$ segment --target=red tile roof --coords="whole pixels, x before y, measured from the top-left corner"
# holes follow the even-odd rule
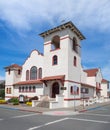
[[[41,80],[31,80],[27,81],[23,81],[13,84],[16,85],[25,85],[38,84],[42,84]]]
[[[56,80],[54,79],[59,80],[63,80],[65,76],[66,75],[56,75],[58,76],[53,76],[45,77],[41,80],[43,81],[50,80]]]
[[[110,82],[105,79],[102,79],[102,83],[107,83]]]
[[[17,68],[22,69],[22,66],[20,66],[17,64],[12,64],[12,65],[5,67],[5,69],[10,68]]]
[[[96,76],[97,71],[98,73],[98,68],[96,68],[94,69],[84,70],[84,72],[86,72],[88,77]]]

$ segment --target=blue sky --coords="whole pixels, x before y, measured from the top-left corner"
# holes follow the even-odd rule
[[[109,53],[110,49],[110,42],[109,44],[110,38],[110,0],[62,0],[25,0],[0,0],[0,80],[5,78],[5,74],[4,67],[16,63],[22,65],[32,50],[36,49],[43,53],[43,40],[38,34],[42,33],[42,32],[52,28],[56,26],[60,25],[62,20],[65,20],[65,22],[72,21],[76,26],[83,34],[87,38],[81,42],[82,48],[82,65],[84,69],[101,67],[103,78],[110,80],[110,57]]]

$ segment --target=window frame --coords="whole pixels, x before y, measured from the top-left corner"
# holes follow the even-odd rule
[[[72,47],[73,51],[76,51],[74,52],[78,53],[78,46],[77,48],[78,44],[77,46],[77,41],[76,37],[73,37],[72,43]]]
[[[26,70],[26,81],[30,79],[29,76],[30,78],[29,74],[29,70]]]
[[[73,64],[76,68],[77,64],[77,58],[78,57],[74,56],[73,63]]]
[[[40,67],[38,71],[38,78],[41,79],[42,77],[42,68]]]
[[[30,80],[37,80],[37,67],[36,66],[32,66],[30,70]]]
[[[52,58],[52,65],[58,65],[58,56],[56,55],[55,54]]]
[[[58,35],[56,35],[52,37],[51,44],[51,50],[61,49],[60,48],[60,36]]]

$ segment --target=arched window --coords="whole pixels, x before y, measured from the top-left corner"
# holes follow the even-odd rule
[[[60,48],[60,37],[57,35],[53,37],[51,43],[51,49],[54,50]]]
[[[21,87],[19,87],[19,92],[21,92]]]
[[[58,58],[55,54],[52,59],[52,63],[53,65],[57,65],[58,63]]]
[[[22,74],[21,73],[21,70],[19,68],[18,70],[18,75]]]
[[[73,50],[76,52],[78,52],[77,43],[77,41],[75,37],[73,39]]]
[[[29,70],[26,70],[26,80],[29,80]]]
[[[73,62],[74,66],[77,66],[77,59],[75,55],[74,58]]]
[[[30,71],[30,80],[34,80],[37,79],[37,67],[33,66]]]
[[[6,88],[6,92],[8,95],[8,88]]]
[[[70,89],[70,93],[73,94],[73,86],[71,86]]]
[[[42,77],[42,68],[39,68],[39,76],[38,74],[40,80]]]
[[[79,95],[79,87],[77,87],[73,86],[75,87],[71,86],[70,89],[70,93],[72,94]]]
[[[24,92],[24,85],[22,88],[22,92]]]
[[[36,90],[34,85],[33,88],[33,92],[37,91]]]
[[[28,92],[28,87],[26,85],[25,91]]]
[[[9,88],[9,94],[11,94],[11,88]]]
[[[31,92],[31,86],[29,86],[29,92]]]

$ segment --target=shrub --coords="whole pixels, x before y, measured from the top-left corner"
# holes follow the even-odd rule
[[[0,96],[1,98],[5,98],[5,90],[0,90]]]
[[[0,104],[5,104],[8,103],[4,100],[0,100]]]
[[[18,105],[19,103],[19,102],[18,98],[12,98],[8,100],[9,103],[13,103],[13,105]]]
[[[32,102],[26,102],[26,105],[32,106]]]

